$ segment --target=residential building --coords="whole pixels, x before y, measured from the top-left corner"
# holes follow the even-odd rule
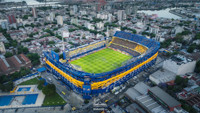
[[[8,41],[5,36],[1,33],[0,34],[0,42],[8,43]]]
[[[34,18],[37,18],[36,8],[34,7],[32,7],[32,14]]]
[[[73,24],[78,25],[78,21],[80,21],[76,18],[72,18],[71,20],[71,24]]]
[[[13,15],[8,15],[8,20],[9,24],[11,24],[16,23],[16,19],[14,15],[12,14]]]
[[[9,29],[8,22],[7,20],[2,20],[1,23],[1,27],[4,29]]]
[[[62,26],[63,24],[63,17],[61,16],[57,16],[57,24]]]
[[[51,12],[50,15],[50,21],[54,21],[55,17],[55,13],[53,12]]]
[[[97,28],[103,30],[104,28],[104,23],[102,22],[98,22],[100,23],[96,23]]]
[[[126,20],[126,15],[124,10],[118,10],[117,15],[117,19],[120,21],[124,20],[125,18]]]
[[[5,53],[6,51],[5,47],[3,42],[0,42],[0,53]]]

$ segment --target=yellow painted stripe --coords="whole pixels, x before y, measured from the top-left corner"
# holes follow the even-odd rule
[[[82,87],[84,83],[84,82],[77,80],[72,77],[61,70],[51,63],[50,61],[46,60],[46,63],[54,69],[64,77],[73,84],[77,86],[77,87],[81,87],[82,89]]]

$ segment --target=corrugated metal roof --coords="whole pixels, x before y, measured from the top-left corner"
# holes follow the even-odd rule
[[[14,55],[14,57],[18,62],[18,63],[22,64],[22,63],[16,55]]]
[[[167,93],[161,89],[157,86],[150,88],[149,90],[157,97],[170,107],[174,107],[180,105],[180,102],[179,102]]]
[[[8,69],[10,66],[6,60],[7,59],[2,59],[4,63],[7,67]]]
[[[148,90],[150,87],[143,83],[144,82],[139,82],[139,83],[134,86],[134,87],[139,93],[143,94],[147,94]]]
[[[29,60],[24,54],[20,54],[21,58],[26,62],[30,61]]]
[[[125,93],[127,96],[133,100],[135,100],[135,98],[141,95],[138,91],[133,88],[129,88]]]

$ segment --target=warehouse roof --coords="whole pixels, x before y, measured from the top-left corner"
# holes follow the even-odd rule
[[[180,105],[180,102],[179,102],[167,93],[161,89],[157,86],[155,87],[153,87],[149,89],[152,93],[166,104],[170,107],[174,107]]]
[[[150,75],[149,79],[150,77],[150,81],[151,80],[157,84],[161,83],[165,83],[170,81],[175,80],[176,74],[170,71],[164,69],[160,69],[162,70],[159,70]]]
[[[125,93],[130,99],[135,100],[136,96],[137,97],[142,95],[136,90],[132,87],[133,88],[129,88]]]
[[[150,87],[143,83],[144,82],[139,82],[139,83],[134,86],[134,87],[139,93],[143,94],[147,94],[147,92]]]

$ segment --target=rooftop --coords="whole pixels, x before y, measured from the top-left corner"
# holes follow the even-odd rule
[[[23,66],[27,67],[31,66],[31,61],[23,54],[19,54],[21,55],[15,55],[11,57],[4,59],[6,58],[0,58],[0,75],[3,74],[8,74],[18,70],[22,67],[25,67]]]
[[[134,90],[135,88],[139,93],[143,94],[147,94],[147,92],[150,87],[143,83],[144,82],[140,82],[134,86]]]
[[[148,95],[143,95],[138,97],[137,96],[136,100],[149,111],[153,112],[154,113],[162,113],[160,112],[165,113],[166,111],[166,110],[154,100]]]
[[[171,60],[175,61],[177,64],[184,64],[190,62],[194,61],[192,60],[194,59],[181,55],[177,54],[179,55],[175,55],[171,57]]]
[[[133,88],[129,88],[125,93],[130,99],[135,100],[136,96],[137,97],[142,95],[136,90],[132,87]]]
[[[175,80],[175,78],[176,74],[170,71],[163,69],[161,69],[157,71],[150,75],[149,79],[150,77],[150,81],[151,80],[155,82],[154,78],[155,80],[156,78],[157,83],[156,84],[169,82],[170,81]]]
[[[167,93],[161,89],[157,86],[153,87],[148,90],[150,91],[157,97],[170,107],[174,107],[180,105],[181,103],[177,101],[177,100],[172,97]]]

